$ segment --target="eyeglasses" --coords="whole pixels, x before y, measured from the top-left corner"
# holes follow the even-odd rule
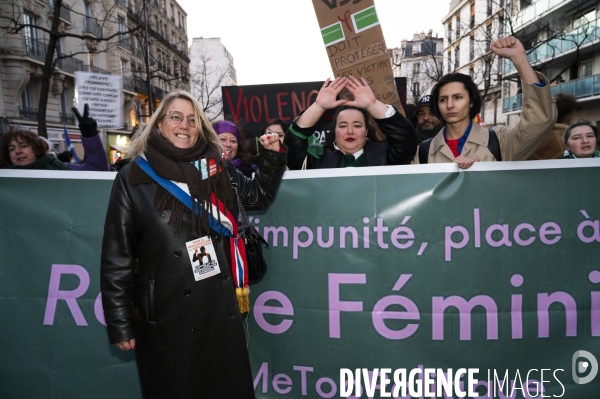
[[[166,115],[167,120],[173,125],[180,125],[183,121],[185,117],[184,114],[178,111],[169,111]],[[187,117],[188,125],[193,128],[196,127],[196,123],[195,116],[192,115]]]

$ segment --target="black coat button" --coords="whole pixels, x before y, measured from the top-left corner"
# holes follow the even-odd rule
[[[161,213],[161,217],[166,218],[168,218],[170,214],[170,212],[168,211],[164,211]]]
[[[182,253],[180,250],[176,250],[174,253],[174,254],[176,257],[180,257]]]
[[[187,289],[185,290],[184,291],[184,296],[189,296],[191,293],[191,291]]]
[[[192,333],[197,333],[199,330],[199,328],[197,327],[193,327],[192,329]]]

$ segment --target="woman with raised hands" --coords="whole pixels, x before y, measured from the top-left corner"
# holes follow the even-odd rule
[[[352,76],[337,78],[333,81],[327,79],[320,90],[314,103],[293,122],[285,136],[284,142],[288,147],[288,166],[291,170],[396,165],[410,164],[417,146],[415,129],[411,123],[391,105],[387,105],[378,100],[364,78],[358,79]],[[309,140],[315,131],[314,127],[326,111],[336,108],[333,119],[332,130],[327,135],[325,147],[316,151],[309,151]],[[375,129],[369,124],[369,116],[373,118],[386,138],[380,141],[377,140]],[[345,88],[352,94],[353,100],[338,99],[338,95]]]

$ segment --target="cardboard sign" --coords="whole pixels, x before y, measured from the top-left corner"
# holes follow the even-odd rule
[[[234,122],[248,134],[255,137],[259,135],[262,128],[268,121],[277,118],[289,125],[300,113],[314,103],[319,91],[323,85],[323,82],[306,82],[304,83],[290,83],[236,86],[222,86],[222,95],[224,118]],[[395,84],[400,95],[400,101],[404,107],[406,100],[406,78],[395,78]],[[330,119],[326,113],[315,128],[320,131],[324,131]]]
[[[119,128],[123,126],[122,119],[121,92],[122,94],[122,76],[92,73],[77,71],[75,74],[77,94],[77,106],[83,115],[84,104],[88,103],[90,115],[95,119],[99,128]]]
[[[384,103],[393,105],[403,112],[399,95],[394,80],[390,56],[388,54],[376,8],[373,0],[313,0],[313,3],[330,63],[335,77],[345,76],[364,77],[376,95],[377,99]],[[351,98],[351,94],[345,90],[340,94],[342,98]]]

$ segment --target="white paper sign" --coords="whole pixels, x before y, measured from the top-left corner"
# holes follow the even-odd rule
[[[122,86],[122,76],[82,72],[75,72],[77,95],[77,107],[82,115],[84,111],[84,104],[88,104],[91,117],[95,119],[99,128],[118,128],[122,127],[122,108],[121,104]]]

